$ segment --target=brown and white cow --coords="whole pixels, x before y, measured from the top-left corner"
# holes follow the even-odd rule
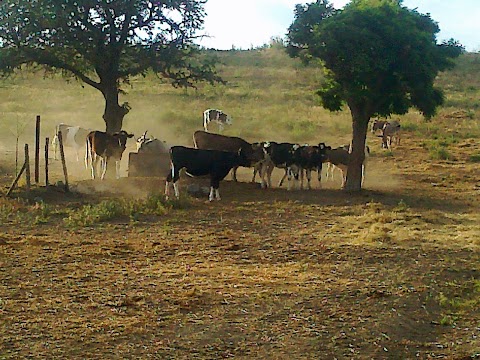
[[[203,124],[205,132],[208,132],[208,128],[209,124],[213,122],[217,123],[219,128],[219,132],[222,132],[224,128],[224,125],[230,125],[232,124],[232,120],[230,116],[225,113],[221,110],[215,109],[208,109],[204,111],[203,116]]]
[[[333,149],[329,146],[326,147],[325,154],[325,162],[327,162],[327,170],[326,179],[329,179],[333,180],[334,169],[337,168],[341,171],[342,175],[342,188],[344,188],[346,183],[346,179],[349,165],[351,160],[350,145],[344,145],[340,147]],[[370,153],[370,149],[367,145],[365,148],[365,154],[364,161],[362,165],[362,179],[361,181],[363,186],[364,181],[366,173],[366,164]]]
[[[74,149],[76,154],[76,160],[79,161],[79,151],[84,148],[85,141],[87,136],[91,130],[83,128],[79,126],[73,126],[61,123],[55,126],[55,133],[51,144],[53,149],[54,155],[54,159],[57,160],[57,153],[59,145],[59,141],[58,134],[60,132],[62,136],[63,147],[70,147]]]
[[[130,134],[123,130],[113,134],[109,134],[105,132],[97,131],[92,131],[87,135],[86,146],[85,164],[88,170],[89,163],[91,168],[92,178],[95,179],[97,175],[96,167],[99,160],[101,160],[102,170],[101,179],[103,180],[107,171],[108,164],[110,160],[114,160],[116,165],[116,179],[120,178],[120,161],[126,148],[126,143],[128,138],[132,138],[134,134]]]
[[[196,131],[193,136],[194,147],[198,149],[214,150],[234,152],[238,152],[241,148],[245,155],[250,161],[248,167],[251,167],[264,160],[264,152],[262,146],[259,144],[252,144],[239,137],[221,135],[219,134],[215,134],[203,131]],[[237,181],[236,173],[237,173],[238,166],[232,168],[232,177],[233,181]]]

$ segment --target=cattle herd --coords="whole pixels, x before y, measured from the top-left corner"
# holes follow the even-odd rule
[[[170,170],[166,177],[165,196],[170,197],[170,190],[173,184],[175,197],[179,198],[178,180],[180,176],[180,170],[185,169],[189,176],[210,176],[209,200],[220,200],[219,184],[232,170],[232,180],[237,181],[236,173],[239,166],[253,168],[252,183],[259,174],[262,188],[272,187],[271,176],[274,168],[280,168],[285,171],[278,185],[280,187],[287,178],[289,190],[296,185],[303,189],[306,177],[306,188],[311,189],[311,173],[316,170],[319,183],[321,185],[321,173],[323,164],[327,164],[327,179],[332,179],[335,168],[342,172],[342,188],[345,184],[348,166],[351,160],[350,145],[345,145],[337,148],[333,148],[322,143],[315,145],[288,143],[279,143],[271,141],[250,143],[241,138],[208,132],[208,125],[213,122],[218,123],[220,133],[225,125],[231,125],[231,118],[222,111],[215,109],[207,109],[203,115],[204,131],[195,131],[193,135],[193,147],[172,146],[156,138],[147,138],[147,130],[136,141],[138,153],[169,154]],[[120,178],[119,171],[120,161],[126,148],[127,139],[134,136],[124,131],[112,134],[84,129],[78,126],[58,124],[52,143],[55,159],[58,142],[58,132],[62,133],[64,146],[71,147],[75,150],[78,162],[80,148],[86,145],[85,166],[91,169],[92,178],[96,179],[98,161],[101,161],[101,179],[104,179],[110,161],[116,161],[116,177]],[[395,144],[400,144],[400,124],[396,121],[388,122],[377,119],[372,124],[371,133],[381,130],[382,148],[390,148],[393,140]],[[362,184],[365,176],[365,167],[370,151],[366,146],[365,153],[365,160],[362,167]]]

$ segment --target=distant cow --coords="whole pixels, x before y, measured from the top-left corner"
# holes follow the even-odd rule
[[[382,129],[382,133],[380,136],[382,139],[382,148],[386,149],[391,148],[393,138],[394,140],[395,138],[395,144],[398,145],[400,144],[400,133],[401,127],[399,122],[395,120],[384,125]]]
[[[371,129],[371,133],[375,133],[378,130],[383,130],[383,128],[386,124],[390,123],[389,122],[385,120],[375,119],[372,123]]]
[[[151,138],[146,138],[147,130],[142,135],[142,136],[136,139],[137,151],[139,153],[165,154],[168,153],[171,146],[164,141],[162,141],[153,137]]]
[[[79,150],[84,148],[85,141],[88,134],[91,130],[85,129],[79,126],[73,126],[61,123],[55,126],[55,133],[52,142],[52,146],[54,154],[54,159],[57,160],[57,154],[59,143],[58,132],[61,132],[63,145],[65,147],[70,147],[75,150],[76,156],[77,161],[79,161]]]
[[[226,114],[221,110],[215,109],[208,109],[204,111],[203,116],[203,124],[205,132],[208,132],[208,127],[210,123],[215,122],[217,123],[219,128],[219,132],[223,132],[224,125],[230,125],[232,124],[232,120],[230,116]]]
[[[126,148],[126,143],[128,138],[132,138],[134,134],[129,134],[123,130],[122,131],[112,134],[99,131],[93,131],[88,134],[86,142],[86,148],[85,164],[88,170],[89,162],[90,162],[92,177],[94,180],[97,175],[96,167],[99,160],[101,159],[102,169],[101,179],[104,180],[108,165],[111,159],[115,161],[116,167],[116,178],[120,178],[120,161]]]
[[[210,188],[209,201],[220,200],[219,188],[219,184],[225,177],[232,168],[240,166],[248,166],[251,162],[245,155],[241,148],[237,153],[214,150],[209,150],[190,148],[182,146],[173,146],[170,150],[171,170],[166,179],[165,194],[168,199],[172,181],[176,198],[179,198],[179,191],[176,183],[179,178],[179,173],[182,168],[185,168],[187,174],[191,176],[201,176],[210,175]]]
[[[257,144],[252,144],[238,137],[220,135],[202,131],[196,131],[193,136],[194,147],[198,149],[228,151],[237,153],[241,148],[245,155],[250,161],[249,167],[253,166],[264,159],[264,155],[263,148]],[[236,173],[238,168],[237,166],[232,169],[232,177],[233,181],[237,181]]]

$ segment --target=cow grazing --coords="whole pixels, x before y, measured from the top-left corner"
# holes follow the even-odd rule
[[[248,166],[251,162],[245,155],[242,148],[236,152],[229,152],[214,150],[210,150],[190,148],[182,146],[173,146],[170,151],[171,170],[166,179],[165,194],[168,199],[170,191],[170,184],[173,183],[174,191],[177,198],[179,197],[179,191],[176,183],[179,178],[179,173],[182,168],[185,168],[187,174],[191,176],[210,176],[210,188],[209,201],[220,200],[219,188],[219,184],[225,177],[232,168],[240,166]]]
[[[208,128],[210,123],[214,122],[218,124],[219,130],[219,132],[222,132],[224,128],[224,125],[230,125],[232,124],[232,120],[230,116],[226,114],[222,111],[217,109],[208,109],[204,111],[203,116],[203,124],[205,132],[208,132]]]
[[[245,155],[250,161],[249,167],[253,166],[264,159],[263,147],[258,144],[252,144],[238,137],[219,135],[221,134],[215,134],[203,131],[196,131],[193,136],[194,147],[198,149],[215,150],[233,152],[237,153],[241,148]],[[233,181],[237,181],[236,173],[237,173],[238,166],[232,169],[232,177]]]
[[[274,167],[283,168],[285,172],[278,186],[282,186],[284,180],[288,177],[288,190],[291,190],[291,183],[293,179],[298,180],[299,174],[299,168],[295,164],[294,154],[296,149],[301,145],[289,143],[265,142],[264,145],[265,159],[262,164],[260,174],[262,181],[262,188],[271,187],[271,177]]]
[[[55,133],[53,137],[51,145],[53,149],[54,155],[54,159],[57,160],[57,153],[59,145],[59,141],[58,134],[60,132],[62,136],[63,147],[70,147],[74,149],[76,154],[76,160],[79,161],[79,150],[84,148],[85,141],[88,134],[91,130],[85,129],[79,126],[73,126],[61,123],[55,126]]]
[[[86,146],[87,148],[85,158],[85,164],[88,170],[89,162],[91,167],[92,177],[94,180],[97,175],[96,167],[99,160],[101,159],[102,169],[101,179],[104,179],[110,160],[114,160],[116,165],[116,178],[120,178],[120,161],[126,148],[126,143],[128,138],[132,138],[134,134],[129,134],[123,130],[122,131],[112,134],[99,131],[93,131],[88,134],[86,142]]]
[[[400,133],[401,127],[399,122],[395,120],[389,123],[385,124],[383,128],[382,129],[382,133],[383,134],[379,135],[382,139],[382,148],[386,149],[391,148],[393,138],[394,140],[395,138],[395,144],[398,145],[400,144]]]
[[[151,138],[146,138],[147,130],[142,135],[142,136],[136,139],[137,151],[139,153],[163,154],[168,153],[171,146],[164,141],[162,141],[153,137]]]

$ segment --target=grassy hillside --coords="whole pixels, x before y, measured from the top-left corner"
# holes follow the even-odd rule
[[[232,115],[235,124],[226,133],[244,137],[249,140],[284,140],[314,143],[320,141],[331,142],[334,146],[350,139],[350,113],[346,110],[339,113],[330,113],[319,106],[314,92],[322,77],[322,72],[316,67],[304,67],[297,61],[289,58],[280,48],[243,51],[222,51],[217,54],[223,63],[218,70],[228,84],[215,86],[202,85],[196,90],[175,89],[153,76],[135,78],[121,100],[130,102],[132,109],[125,119],[124,128],[138,134],[148,129],[152,135],[171,141],[188,144],[193,131],[202,127],[202,112],[208,108],[219,108]],[[10,143],[16,134],[20,135],[20,143],[27,142],[33,137],[35,115],[39,114],[43,117],[45,137],[53,133],[55,123],[63,122],[98,129],[105,129],[102,117],[104,102],[99,92],[87,86],[83,87],[77,82],[66,82],[59,76],[45,78],[40,74],[22,73],[13,78],[0,80],[0,131],[7,138],[1,139],[3,143]],[[459,126],[471,126],[471,120],[479,119],[480,91],[480,54],[467,54],[459,58],[456,70],[439,75],[438,84],[446,90],[447,101],[432,124],[459,109],[466,113],[467,123],[459,122]],[[401,118],[407,126],[422,127],[424,123],[418,113],[413,112]],[[470,129],[477,134],[478,128],[477,124]]]
[[[480,346],[480,213],[480,181],[479,54],[464,54],[455,70],[439,75],[438,84],[446,90],[446,104],[429,123],[415,111],[400,117],[403,129],[402,142],[392,150],[381,149],[378,137],[368,134],[372,155],[368,161],[365,190],[356,195],[339,190],[341,180],[314,182],[312,191],[288,191],[276,186],[267,190],[249,182],[252,169],[241,169],[240,182],[222,181],[220,203],[184,195],[186,185],[193,182],[208,187],[208,179],[181,178],[181,201],[166,201],[162,193],[165,179],[123,177],[118,180],[90,180],[84,167],[70,158],[68,165],[73,193],[65,194],[61,186],[34,186],[28,195],[23,182],[12,198],[0,198],[0,359],[47,358],[217,359],[231,357],[243,359],[478,359]],[[123,101],[131,102],[132,110],[125,120],[125,128],[138,134],[147,129],[155,136],[177,143],[189,144],[192,132],[202,126],[202,111],[209,107],[218,107],[233,115],[234,123],[226,132],[253,140],[325,141],[333,145],[348,141],[351,135],[349,112],[332,114],[319,107],[313,94],[322,74],[317,68],[305,68],[276,49],[218,52],[224,64],[218,67],[228,86],[202,86],[197,90],[179,91],[153,77],[135,79]],[[57,77],[44,80],[41,75],[23,75],[0,83],[0,143],[10,149],[0,149],[0,185],[7,189],[14,175],[9,165],[18,124],[20,143],[32,142],[35,115],[42,114],[44,135],[53,135],[53,125],[60,121],[103,130],[101,94]],[[52,162],[51,183],[63,178],[59,161]],[[274,176],[280,177],[284,171],[275,169]]]

